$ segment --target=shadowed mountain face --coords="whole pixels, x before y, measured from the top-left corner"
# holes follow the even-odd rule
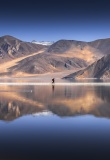
[[[88,44],[86,42],[71,40],[60,40],[50,46],[48,50],[48,52],[59,53],[64,53],[64,52],[69,50],[72,46],[76,47],[79,46],[81,50],[82,48],[83,50],[83,46],[84,47]]]
[[[28,42],[24,42],[18,39],[11,36],[2,36],[4,37],[0,37],[0,63],[9,61],[15,58],[20,57],[31,54],[31,53],[38,52],[40,50],[44,48],[44,46],[42,45],[32,43]]]
[[[109,98],[110,94],[108,87],[104,86],[103,87],[99,86],[79,86],[28,86],[19,86],[21,87],[15,86],[4,86],[6,87],[2,87],[2,91],[6,89],[6,92],[0,92],[0,119],[3,120],[10,121],[28,114],[33,114],[34,116],[43,115],[44,111],[47,111],[45,112],[46,114],[44,115],[48,115],[49,113],[57,115],[61,117],[84,115],[90,114],[99,117],[105,117],[110,118],[110,102]],[[28,91],[32,90],[32,92]]]
[[[88,68],[82,70],[69,75],[64,78],[70,78],[68,77],[75,78],[104,78],[102,79],[110,78],[110,55],[109,55],[102,57],[102,58],[91,65],[87,67]]]
[[[93,47],[101,51],[104,55],[109,54],[110,54],[110,38],[106,38],[108,39],[101,39],[90,42],[88,44]]]
[[[49,47],[48,52],[51,53],[56,54],[60,54],[62,56],[75,57],[80,58],[86,60],[90,64],[94,62],[99,59],[105,55],[110,53],[110,39],[101,39],[103,40],[98,40],[91,42],[87,42],[71,40],[60,40],[55,43]]]
[[[10,68],[9,71],[13,73],[18,72],[16,71],[21,71],[23,72],[32,74],[32,73],[36,74],[50,72],[57,72],[71,70],[79,69],[87,67],[87,65],[86,61],[83,60],[78,58],[63,57],[55,55],[50,54],[45,52],[46,53],[41,53],[32,57],[27,58],[21,61],[15,66]]]

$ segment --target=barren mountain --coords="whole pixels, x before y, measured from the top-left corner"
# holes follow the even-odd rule
[[[104,55],[109,54],[110,54],[110,38],[106,38],[108,39],[101,39],[90,42],[88,44],[93,47],[97,49],[103,53]]]
[[[44,45],[36,44],[28,42],[24,42],[14,37],[10,36],[2,36],[4,37],[0,37],[0,63],[6,62],[12,60],[12,59],[20,57],[31,54],[32,53],[36,52],[44,48]]]
[[[50,53],[59,55],[65,57],[63,56],[71,57],[75,57],[80,58],[86,60],[90,64],[94,62],[99,59],[105,55],[109,54],[110,52],[110,38],[106,38],[108,39],[101,39],[90,42],[77,41],[73,40],[60,40],[55,43],[48,48],[48,52]]]
[[[50,46],[46,47],[43,45],[26,42],[24,42],[20,40],[10,36],[4,36],[0,38],[0,63],[12,60],[16,58],[16,62],[12,63],[12,66],[11,64],[3,63],[8,67],[5,67],[5,72],[9,71],[8,72],[8,75],[13,74],[18,72],[20,73],[39,74],[46,73],[59,72],[73,70],[73,72],[83,69],[84,68],[91,64],[99,59],[100,59],[105,55],[109,54],[110,48],[110,39],[104,39],[98,40],[91,42],[87,42],[71,40],[60,40],[56,42]],[[91,77],[92,76],[96,76],[90,71],[87,76]],[[40,51],[41,49],[45,49],[45,51],[41,53],[40,52],[38,53],[39,49]],[[83,72],[84,71],[78,71],[78,75]],[[3,71],[0,71],[0,73],[4,73],[4,69]],[[20,57],[24,57],[23,59],[19,59]],[[32,54],[35,53],[37,54]],[[77,74],[76,72],[75,75]]]
[[[104,55],[102,51],[101,51],[97,48],[96,48],[91,44],[87,42],[78,41],[72,40],[59,40],[48,48],[48,52],[52,54],[56,54],[61,56],[63,57],[67,56],[65,57],[75,57],[80,58],[85,60],[90,64],[102,57]]]
[[[87,65],[86,61],[83,60],[78,58],[71,58],[59,56],[50,54],[51,53],[43,52],[45,53],[41,53],[34,56],[32,56],[21,61],[16,65],[10,68],[9,67],[9,72],[14,73],[19,71],[32,74],[46,73],[49,72],[57,72],[71,70],[79,69],[87,67]]]
[[[107,55],[103,57],[99,60],[87,67],[87,68],[74,73],[67,76],[64,78],[70,78],[68,77],[75,78],[110,78],[110,54],[108,55]]]

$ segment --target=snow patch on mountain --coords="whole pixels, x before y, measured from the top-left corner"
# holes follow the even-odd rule
[[[55,42],[51,41],[37,41],[33,40],[32,43],[44,45],[51,45]]]

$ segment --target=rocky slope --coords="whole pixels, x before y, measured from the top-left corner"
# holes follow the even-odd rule
[[[28,42],[24,42],[14,37],[10,36],[2,36],[4,37],[0,37],[0,63],[6,62],[18,57],[25,56],[23,55],[28,55],[32,53],[36,52],[44,48],[44,45],[36,44]]]
[[[108,55],[103,57],[99,60],[92,64],[86,68],[84,69],[69,75],[64,78],[70,78],[68,77],[75,78],[104,78],[102,79],[110,78],[110,54]]]
[[[61,71],[72,70],[79,69],[87,67],[87,65],[86,61],[82,60],[83,59],[76,58],[72,57],[74,58],[63,57],[44,52],[45,53],[41,53],[32,57],[27,58],[19,62],[16,66],[9,68],[9,72],[15,73],[16,72],[21,71],[27,73],[34,74],[38,74],[50,72],[57,72]]]
[[[74,57],[83,59],[90,64],[97,60],[103,56],[103,53],[99,50],[98,49],[93,47],[86,42],[79,41],[69,40],[62,40],[58,41],[52,45],[48,48],[48,52],[52,54],[55,54],[65,57],[65,56],[70,57]]]
[[[81,50],[82,48],[83,50],[83,47],[87,45],[87,42],[78,41],[72,40],[60,40],[54,43],[54,44],[49,47],[48,52],[55,53],[66,53],[64,52],[68,50],[73,46],[74,47],[79,46]]]
[[[90,64],[94,62],[99,59],[105,55],[109,54],[110,52],[110,38],[106,39],[100,39],[95,41],[89,42],[78,41],[72,40],[60,40],[55,43],[48,48],[48,52],[54,54],[60,54],[62,56],[75,57],[80,58],[86,60]]]

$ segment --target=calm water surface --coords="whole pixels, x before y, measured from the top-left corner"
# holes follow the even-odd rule
[[[61,86],[54,85],[44,86],[39,86],[35,85],[31,86],[15,86],[5,85],[0,87],[0,159],[39,159],[37,160],[44,159],[64,159],[62,158],[71,159],[77,159],[81,158],[82,159],[89,158],[95,159],[102,158],[107,159],[105,157],[109,156],[110,150],[110,86],[76,86],[69,86],[65,85]]]

